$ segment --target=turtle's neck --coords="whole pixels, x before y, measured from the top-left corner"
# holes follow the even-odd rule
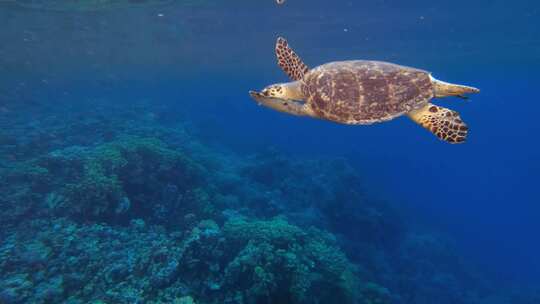
[[[301,89],[301,82],[299,81],[296,81],[292,82],[286,83],[282,86],[285,91],[285,95],[288,99],[302,101],[305,99]]]

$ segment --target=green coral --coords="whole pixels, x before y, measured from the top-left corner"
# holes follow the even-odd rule
[[[285,220],[281,218],[276,218],[270,221],[248,221],[241,217],[237,217],[225,222],[224,230],[230,240],[244,241],[250,240],[271,242],[279,246],[284,246],[289,244],[306,235],[301,229],[295,226],[291,225]]]
[[[108,170],[114,171],[124,167],[129,164],[132,166],[135,164],[139,166],[143,165],[146,160],[151,161],[150,164],[157,166],[162,170],[170,169],[180,162],[197,168],[197,165],[181,153],[170,149],[160,140],[156,138],[146,138],[134,136],[124,136],[114,141],[97,147],[91,152],[90,157],[103,165]]]
[[[321,302],[354,303],[356,296],[357,282],[353,266],[339,248],[333,244],[333,240],[325,233],[316,229],[303,230],[296,226],[290,224],[284,219],[278,218],[268,221],[248,221],[239,217],[231,219],[225,223],[223,230],[227,239],[242,248],[238,254],[225,270],[226,281],[231,287],[240,285],[243,290],[243,297],[249,301],[256,302],[261,299],[271,299],[271,302],[306,303]]]
[[[34,161],[26,161],[24,162],[16,163],[13,167],[2,171],[0,175],[0,182],[11,183],[15,184],[19,183],[23,183],[28,185],[33,191],[39,191],[42,189],[50,182],[51,178],[49,170],[45,167],[39,164]]]
[[[43,200],[42,196],[47,193],[51,182],[52,176],[47,168],[31,161],[26,161],[13,164],[10,168],[0,168],[0,193],[3,193],[0,197],[0,224],[12,224],[16,223],[25,217],[29,212],[32,212]]]
[[[97,217],[108,211],[111,205],[116,203],[120,198],[122,194],[122,190],[121,185],[116,175],[107,175],[99,162],[92,160],[86,163],[84,167],[84,171],[82,179],[76,183],[68,184],[64,191],[64,195],[71,203],[69,207],[74,209],[70,212],[92,217]]]
[[[31,295],[33,291],[33,285],[31,281],[31,277],[27,274],[16,274],[9,276],[5,276],[5,279],[1,282],[0,286],[0,290],[10,298],[14,298],[25,299]]]
[[[80,161],[82,165],[79,173],[69,173],[74,176],[73,181],[66,185],[61,193],[66,200],[62,209],[69,214],[90,216],[96,218],[115,217],[114,211],[127,212],[126,208],[130,208],[131,202],[135,202],[140,210],[151,207],[146,207],[142,204],[150,199],[142,194],[153,194],[162,189],[163,185],[174,184],[183,187],[191,186],[199,182],[202,168],[182,153],[169,149],[160,139],[131,136],[125,136],[114,141],[98,146],[82,155]],[[125,206],[120,206],[122,202],[126,203]],[[78,166],[74,166],[75,171]]]
[[[195,304],[195,303],[194,299],[190,296],[183,296],[185,297],[178,298],[173,301],[173,304]]]
[[[186,195],[191,203],[191,209],[199,211],[200,215],[209,216],[215,214],[216,212],[214,204],[211,202],[211,198],[206,189],[202,187],[195,188]]]

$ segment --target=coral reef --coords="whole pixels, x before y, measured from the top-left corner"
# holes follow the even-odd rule
[[[175,211],[200,207],[189,205],[198,204],[201,195],[199,187],[203,185],[203,168],[182,153],[167,148],[163,142],[157,139],[129,136],[89,149],[74,147],[53,151],[43,156],[23,163],[10,169],[3,176],[7,190],[13,189],[9,196],[11,202],[22,201],[18,196],[41,196],[44,206],[49,213],[87,220],[116,221],[126,220],[135,216],[146,218],[153,213],[159,212],[167,217],[176,216]],[[161,207],[155,206],[151,201],[161,203]],[[7,185],[18,184],[17,189]]]
[[[414,230],[393,204],[375,200],[363,191],[361,176],[343,159],[311,160],[288,158],[272,149],[246,157],[224,150],[210,148],[193,138],[182,124],[167,125],[145,115],[149,110],[102,107],[92,104],[91,109],[78,105],[85,114],[83,118],[72,112],[68,115],[36,119],[41,124],[33,127],[13,116],[14,127],[1,132],[0,166],[0,303],[106,303],[249,304],[256,303],[451,304],[535,303],[535,292],[505,292],[459,257],[450,242],[441,236]],[[117,114],[111,118],[106,115],[110,110]]]
[[[2,275],[0,299],[6,303],[42,303],[66,301],[70,303],[85,303],[96,301],[119,303],[170,303],[174,301],[186,303],[195,298],[202,303],[276,303],[284,301],[288,303],[310,303],[340,299],[340,303],[353,303],[356,284],[353,267],[343,254],[324,233],[315,229],[305,232],[283,220],[261,221],[250,223],[237,219],[229,220],[222,231],[213,220],[204,220],[185,233],[164,231],[160,226],[147,226],[143,220],[133,220],[128,227],[114,227],[102,224],[81,225],[63,218],[49,221],[41,220],[32,221],[12,234],[0,247],[0,271]],[[248,232],[260,229],[256,237],[252,238]],[[277,232],[268,233],[275,227],[285,228]]]
[[[232,218],[224,224],[224,231],[227,239],[243,248],[238,256],[226,269],[228,286],[239,286],[245,277],[254,276],[254,281],[244,297],[249,302],[259,302],[260,298],[270,297],[270,303],[307,303],[326,302],[353,303],[356,295],[357,284],[353,266],[335,244],[334,240],[327,234],[314,228],[306,230],[301,229],[288,223],[282,219],[275,219],[268,221],[247,221],[241,218]]]

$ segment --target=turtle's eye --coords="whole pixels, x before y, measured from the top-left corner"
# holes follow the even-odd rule
[[[261,94],[268,97],[278,97],[282,95],[282,90],[281,86],[271,86],[266,88],[261,91]]]
[[[280,96],[282,92],[282,88],[279,86],[274,86],[270,88],[270,95],[272,96],[276,96],[274,97]]]
[[[271,88],[269,89],[265,89],[261,92],[264,96],[268,96],[270,97],[275,95],[275,93],[273,89]]]

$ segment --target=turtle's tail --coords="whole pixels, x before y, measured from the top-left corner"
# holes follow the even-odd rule
[[[432,77],[432,81],[434,86],[434,91],[435,97],[441,97],[454,96],[462,98],[467,99],[466,94],[474,93],[478,93],[481,91],[478,89],[473,87],[461,85],[453,84],[441,81],[436,79]]]

